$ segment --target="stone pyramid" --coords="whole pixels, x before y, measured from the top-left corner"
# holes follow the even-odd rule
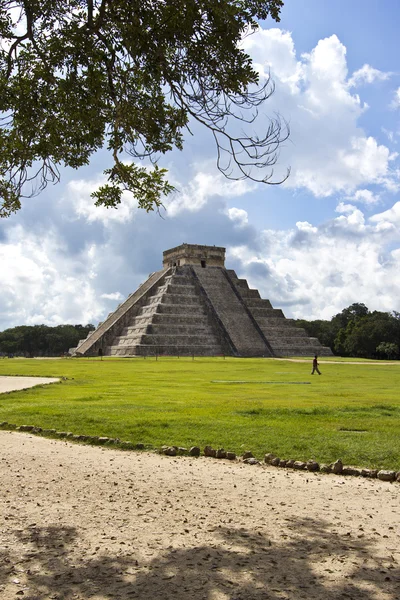
[[[290,319],[286,319],[281,310],[273,308],[269,300],[262,299],[258,291],[249,287],[245,279],[239,279],[234,271],[225,269],[225,248],[203,245],[183,244],[163,253],[163,269],[154,273],[132,294],[71,352],[75,355],[96,355],[101,354],[120,357],[165,355],[180,356],[219,356],[263,357],[326,355],[332,355],[331,349],[322,346],[317,339],[308,337],[304,329],[297,328]]]

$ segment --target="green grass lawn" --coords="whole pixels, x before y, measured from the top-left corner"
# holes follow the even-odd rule
[[[320,366],[323,375],[310,375],[311,363],[266,359],[178,358],[142,359],[126,359],[0,360],[0,375],[20,375],[65,377],[61,383],[0,395],[0,420],[19,425],[27,424],[87,435],[101,435],[158,447],[164,444],[181,446],[210,445],[239,453],[250,449],[259,459],[267,452],[273,452],[282,458],[307,459],[330,462],[340,458],[347,464],[400,470],[400,363],[386,364],[369,361],[362,364],[323,362]]]

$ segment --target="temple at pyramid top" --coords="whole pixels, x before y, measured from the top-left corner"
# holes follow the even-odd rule
[[[322,346],[316,338],[309,337],[304,329],[299,328],[268,300],[262,298],[256,289],[251,289],[245,279],[239,278],[233,270],[225,268],[225,248],[185,243],[163,252],[163,268],[153,273],[92,332],[71,351],[74,355],[147,356],[169,355],[174,356],[216,356],[259,357],[331,355],[331,349]]]
[[[190,244],[184,243],[181,245],[163,252],[163,268],[187,265],[196,265],[205,268],[208,266],[221,267],[225,267],[225,248],[221,247],[213,246]]]

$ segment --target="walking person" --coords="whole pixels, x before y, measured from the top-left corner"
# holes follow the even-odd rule
[[[315,355],[313,361],[313,366],[312,370],[311,375],[313,375],[315,371],[320,375],[321,375],[321,373],[318,367],[318,357],[319,356]]]

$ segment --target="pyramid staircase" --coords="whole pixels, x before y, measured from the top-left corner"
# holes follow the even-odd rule
[[[133,317],[128,324],[107,348],[106,354],[114,356],[148,355],[187,355],[208,356],[223,355],[223,345],[208,314],[206,304],[196,290],[196,285],[187,268],[182,267],[166,277],[163,282],[148,299],[147,304],[141,308],[139,314]]]

